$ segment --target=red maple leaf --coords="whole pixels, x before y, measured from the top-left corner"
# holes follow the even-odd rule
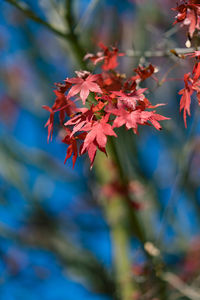
[[[85,133],[80,134],[76,137],[71,137],[71,131],[67,128],[65,128],[66,134],[66,135],[62,141],[64,143],[70,146],[68,147],[64,163],[72,156],[73,167],[73,169],[78,155],[78,151],[77,140],[84,140],[84,139],[86,135]]]
[[[113,91],[113,93],[118,99],[118,107],[120,107],[122,103],[123,104],[128,108],[133,109],[135,109],[137,102],[138,101],[142,101],[146,98],[145,97],[143,94],[147,89],[145,88],[143,89],[139,89],[134,91],[130,93],[125,93],[121,91]]]
[[[53,132],[54,117],[54,113],[52,109],[53,108],[51,108],[48,106],[45,105],[41,107],[45,108],[44,109],[50,112],[50,116],[45,125],[45,127],[48,127],[48,132],[47,141],[52,140]]]
[[[121,90],[123,82],[123,77],[119,74],[115,72],[111,73],[112,72],[103,72],[101,75],[99,82],[102,89],[105,93],[108,92],[114,91],[118,91]]]
[[[55,100],[53,107],[52,105],[52,110],[55,112],[59,112],[59,115],[60,123],[63,124],[65,118],[65,114],[69,116],[70,116],[76,111],[76,107],[75,103],[66,97],[65,94],[64,94],[58,90],[54,90],[55,95],[57,96]]]
[[[159,123],[159,121],[168,119],[170,119],[158,114],[154,111],[144,111],[140,109],[138,109],[134,111],[128,111],[124,109],[120,108],[121,109],[113,109],[108,111],[116,116],[116,117],[113,123],[113,128],[118,127],[125,125],[128,130],[131,129],[137,134],[138,130],[137,131],[138,125],[150,125],[150,122],[157,130],[161,130],[162,127]]]
[[[123,56],[126,54],[122,53],[118,53],[118,49],[116,47],[112,47],[112,50],[111,50],[102,43],[99,43],[99,47],[104,51],[104,64],[102,65],[102,69],[106,71],[109,70],[115,69],[118,65],[117,57],[119,56]]]
[[[189,33],[190,37],[192,37],[194,33],[195,29],[200,29],[200,4],[197,4],[196,1],[192,0],[189,1],[177,6],[176,8],[172,8],[172,10],[178,11],[178,13],[176,17],[176,22],[175,20],[174,24],[178,23],[183,22],[183,25],[188,25],[189,27]]]
[[[113,131],[112,126],[108,123],[109,119],[109,114],[107,114],[107,115],[101,118],[101,120],[93,121],[85,125],[81,130],[84,131],[88,132],[83,144],[83,146],[81,150],[81,154],[85,153],[87,150],[91,163],[91,168],[93,165],[94,159],[96,154],[97,148],[103,152],[106,153],[105,147],[107,142],[107,136],[113,136],[117,137],[116,133]]]
[[[196,81],[199,79],[200,75],[200,62],[196,63],[193,69],[193,76],[194,74],[193,80]]]
[[[185,87],[179,91],[179,94],[183,96],[181,96],[180,105],[180,111],[184,110],[183,111],[183,116],[186,129],[187,127],[187,123],[186,118],[188,114],[190,117],[190,113],[191,97],[192,95],[196,90],[198,103],[200,106],[200,79],[199,81],[200,73],[200,62],[196,63],[193,69],[193,74],[192,72],[193,77],[192,78],[191,73],[188,73],[184,75],[184,81]]]
[[[73,102],[64,95],[64,91],[62,92],[58,89],[59,90],[54,90],[54,92],[56,95],[57,96],[53,105],[52,108],[46,105],[42,106],[44,109],[50,112],[50,116],[48,120],[45,125],[45,127],[48,127],[48,136],[47,141],[52,140],[53,131],[54,119],[54,115],[56,112],[60,112],[59,113],[60,124],[63,124],[65,118],[65,114],[69,116],[71,116],[77,110],[76,107],[75,103]]]
[[[187,120],[186,122],[187,113],[190,117],[190,112],[191,96],[193,92],[192,90],[192,86],[189,84],[190,74],[191,73],[188,73],[184,75],[185,88],[181,89],[179,92],[180,95],[182,95],[180,102],[180,111],[184,110],[183,111],[183,116],[186,129],[187,127]]]
[[[77,72],[78,76],[80,76],[81,77],[72,78],[68,78],[67,77],[66,82],[73,84],[74,84],[69,91],[68,96],[69,98],[74,96],[80,93],[80,97],[84,105],[85,105],[86,100],[88,97],[90,92],[101,93],[102,93],[102,91],[98,84],[96,83],[99,78],[99,74],[93,75],[86,71],[85,70],[85,74],[83,70],[83,72]]]
[[[78,110],[80,113],[67,121],[64,125],[67,126],[73,126],[73,129],[71,133],[71,136],[75,134],[76,132],[81,131],[82,127],[86,125],[87,123],[91,122],[94,116],[93,110],[91,108],[90,110],[86,108],[82,108]]]
[[[102,43],[99,43],[99,46],[103,51],[97,53],[96,55],[89,53],[85,55],[84,59],[90,59],[94,64],[95,66],[98,62],[103,61],[104,61],[103,66],[102,64],[102,69],[105,71],[111,70],[116,68],[118,65],[117,57],[119,56],[123,56],[126,54],[122,53],[118,53],[119,51],[116,47],[112,47],[111,50]]]
[[[149,125],[148,121],[149,122],[158,130],[161,130],[162,128],[162,127],[159,122],[159,121],[168,120],[171,118],[168,118],[156,113],[156,111],[142,111],[140,116],[141,120],[140,121],[140,125]]]
[[[151,65],[150,63],[148,67],[143,67],[139,65],[138,67],[133,70],[138,74],[139,78],[143,81],[148,78],[154,73],[155,69],[152,64]]]

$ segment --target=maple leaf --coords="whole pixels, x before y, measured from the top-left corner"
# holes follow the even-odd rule
[[[81,75],[79,75],[83,77],[69,78],[68,79],[67,77],[66,82],[73,84],[74,84],[69,91],[68,96],[68,98],[72,97],[80,93],[80,97],[84,105],[85,105],[86,100],[89,95],[90,92],[101,93],[102,93],[102,91],[98,84],[95,82],[99,79],[99,75],[98,74],[94,75],[90,74],[90,73],[86,71],[86,77],[84,73],[81,73]]]
[[[55,112],[59,112],[59,115],[60,123],[63,124],[65,118],[65,114],[69,116],[71,116],[77,110],[76,107],[75,103],[66,97],[63,93],[58,90],[54,90],[55,95],[57,96],[55,100],[53,107],[52,105],[52,110]]]
[[[111,50],[102,43],[99,43],[99,46],[103,51],[97,53],[96,55],[89,53],[85,55],[84,59],[90,59],[94,64],[95,65],[99,62],[104,61],[103,66],[102,64],[102,69],[105,71],[111,70],[115,69],[118,65],[117,57],[119,56],[123,56],[126,54],[122,53],[118,53],[118,49],[116,47],[112,47],[112,50]]]
[[[121,90],[124,78],[119,74],[115,72],[111,73],[112,72],[103,72],[99,82],[102,89],[103,89],[104,93],[114,91],[112,90],[117,91]]]
[[[121,101],[127,108],[134,109],[135,109],[137,102],[138,101],[142,101],[146,98],[145,97],[143,94],[147,89],[145,88],[143,89],[139,89],[127,94],[121,91],[117,92],[118,91],[113,91],[113,93],[118,99],[120,103],[117,103],[120,105],[118,105],[120,108]]]
[[[139,115],[141,113],[137,110],[130,112],[126,110],[121,108],[120,110],[118,109],[116,109],[112,110],[112,112],[116,117],[113,123],[113,128],[117,127],[117,128],[122,126],[125,125],[128,130],[131,129],[133,129],[134,133],[137,133],[137,130],[138,124],[140,120]]]
[[[199,79],[200,75],[200,62],[199,62],[197,63],[196,63],[193,69],[193,72],[192,72],[194,76],[193,79],[195,81]]]
[[[199,24],[197,23],[198,19],[198,18],[197,14],[195,10],[192,10],[188,9],[187,16],[183,23],[184,25],[188,25],[189,27],[189,36],[192,37],[196,28],[199,29]]]
[[[193,94],[192,87],[188,82],[190,78],[190,73],[188,73],[184,75],[185,88],[181,89],[179,92],[180,95],[183,95],[181,96],[180,105],[180,113],[183,109],[183,116],[186,129],[187,127],[187,120],[186,122],[187,113],[190,117],[190,112],[191,96],[192,92]]]
[[[145,125],[149,125],[148,121],[149,122],[158,130],[161,130],[162,128],[162,127],[159,122],[159,121],[168,120],[171,118],[168,118],[156,113],[156,111],[141,111],[140,118],[141,118],[140,121],[140,125],[147,124]]]
[[[83,146],[81,150],[81,154],[85,153],[85,151],[87,151],[91,162],[91,168],[93,165],[94,159],[96,154],[97,148],[103,152],[106,153],[105,147],[107,142],[107,136],[113,136],[117,137],[116,133],[113,131],[112,126],[108,123],[109,119],[109,114],[105,115],[101,120],[93,121],[85,125],[81,130],[84,131],[88,132],[83,144]]]
[[[51,109],[49,106],[44,105],[43,108],[44,109],[50,112],[50,116],[45,125],[45,127],[48,127],[48,134],[47,141],[52,140],[53,132],[54,119],[54,115],[56,112],[60,112],[59,113],[60,124],[63,124],[65,116],[66,113],[69,116],[73,114],[77,109],[75,103],[73,102],[64,95],[65,90],[66,86],[62,88],[65,89],[61,91],[60,89],[56,90],[54,90],[56,97],[55,101]]]
[[[54,117],[54,113],[52,109],[53,108],[51,108],[48,106],[45,105],[41,107],[44,107],[42,108],[50,112],[50,116],[45,125],[45,127],[48,127],[48,133],[47,140],[49,143],[49,140],[52,140],[53,132]]]
[[[181,96],[180,105],[180,111],[184,110],[183,111],[183,115],[185,127],[187,128],[187,120],[186,122],[187,115],[191,115],[190,113],[191,97],[194,91],[196,91],[197,95],[198,104],[200,105],[200,79],[199,81],[200,73],[200,63],[196,63],[193,69],[193,78],[189,76],[192,75],[189,73],[185,74],[184,77],[184,81],[185,87],[179,91],[179,94],[183,96]]]
[[[118,49],[116,47],[112,47],[112,50],[111,50],[102,43],[99,43],[99,47],[104,51],[104,64],[102,65],[102,69],[106,71],[109,70],[115,69],[118,65],[117,57],[119,56],[123,56],[126,54],[122,53],[118,53]]]
[[[189,1],[177,6],[176,8],[172,8],[172,10],[178,11],[178,13],[176,17],[176,22],[175,20],[174,24],[178,23],[183,22],[183,25],[185,25],[189,26],[189,33],[190,37],[192,37],[194,33],[195,29],[200,29],[199,24],[200,26],[200,18],[199,20],[200,12],[200,4],[197,4],[196,1],[193,1],[191,0]]]
[[[72,125],[73,127],[71,134],[72,137],[76,132],[81,131],[82,127],[86,125],[89,122],[91,122],[94,116],[93,110],[91,108],[90,110],[86,108],[80,108],[79,111],[80,113],[69,120],[63,125],[68,126]]]
[[[66,132],[66,136],[63,138],[62,142],[70,146],[68,147],[64,163],[72,156],[73,167],[73,169],[78,155],[78,151],[77,140],[84,140],[84,139],[86,135],[85,133],[80,134],[76,137],[71,137],[71,132],[68,128],[64,128]]]
[[[155,69],[152,64],[151,65],[150,63],[148,67],[143,67],[139,65],[138,67],[133,70],[138,74],[139,78],[143,81],[148,78],[154,73]]]
[[[71,86],[71,84],[69,83],[65,83],[67,82],[63,83],[57,82],[59,83],[54,83],[55,87],[56,86],[58,91],[64,94]]]
[[[155,113],[155,111],[143,111],[139,109],[136,110],[131,112],[121,108],[122,109],[113,109],[108,111],[116,116],[116,117],[113,123],[113,128],[118,127],[125,125],[128,130],[132,129],[135,134],[137,134],[138,130],[137,131],[138,125],[150,125],[149,122],[158,130],[161,130],[161,126],[158,121],[170,119]]]

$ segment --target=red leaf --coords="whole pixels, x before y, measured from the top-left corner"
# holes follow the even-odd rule
[[[73,169],[78,155],[78,153],[77,140],[80,139],[80,140],[84,140],[85,136],[85,134],[81,134],[77,137],[71,137],[71,131],[67,128],[65,128],[66,134],[66,135],[62,141],[64,143],[70,146],[68,147],[64,163],[72,156],[73,165]]]
[[[184,75],[185,88],[184,88],[178,92],[180,93],[178,94],[182,95],[180,102],[180,111],[184,110],[183,111],[183,116],[186,129],[187,127],[187,120],[186,122],[187,113],[190,117],[190,108],[191,100],[192,88],[189,84],[188,82],[190,78],[190,73],[188,73]]]
[[[135,109],[137,102],[138,101],[142,101],[146,98],[145,97],[143,94],[147,89],[145,88],[143,89],[136,90],[130,93],[125,94],[124,92],[120,91],[119,92],[115,91],[113,93],[118,99],[118,107],[120,107],[120,103],[121,104],[123,103],[126,107],[131,109]]]
[[[48,127],[48,135],[47,140],[49,143],[49,140],[52,140],[53,130],[54,117],[54,113],[52,109],[49,107],[45,105],[43,106],[42,107],[42,108],[50,112],[50,116],[45,125],[45,127]]]
[[[139,109],[136,110],[131,112],[123,109],[122,108],[120,109],[115,109],[108,111],[110,112],[116,116],[117,116],[114,121],[113,124],[113,128],[118,127],[125,125],[127,129],[133,129],[134,133],[137,133],[137,129],[138,125],[150,125],[149,122],[158,130],[162,128],[158,121],[170,119],[155,113],[155,111],[143,111]]]
[[[152,64],[149,64],[149,66],[145,68],[145,67],[140,66],[140,65],[135,69],[134,70],[139,76],[142,81],[143,81],[148,78],[153,74],[155,69]]]
[[[199,62],[195,64],[193,71],[194,76],[193,79],[195,81],[199,79],[200,75],[200,62]]]
[[[88,153],[91,163],[91,167],[93,164],[94,158],[96,151],[97,147],[100,151],[105,152],[105,148],[107,141],[107,136],[113,136],[117,137],[116,133],[113,131],[112,127],[108,122],[109,118],[109,114],[108,114],[99,121],[93,121],[85,125],[85,126],[80,130],[88,132],[86,137],[84,141],[83,147],[81,151],[81,155],[82,154],[86,151],[88,151]]]
[[[82,78],[80,77],[68,79],[66,81],[70,83],[75,84],[70,90],[68,94],[68,96],[69,98],[74,96],[80,93],[80,97],[84,105],[85,105],[86,100],[88,97],[90,92],[102,93],[102,91],[98,84],[95,82],[99,77],[99,75],[95,75],[89,74],[86,78]]]
[[[106,71],[115,69],[118,65],[118,61],[117,60],[118,56],[123,56],[126,54],[122,53],[118,53],[118,49],[116,47],[112,47],[112,50],[111,50],[102,43],[99,43],[99,47],[104,51],[99,52],[95,55],[90,53],[85,56],[84,59],[90,59],[94,64],[95,65],[99,62],[104,60],[102,67],[103,70]]]
[[[190,37],[192,37],[196,28],[198,31],[200,28],[200,4],[195,3],[194,0],[190,0],[190,1],[184,3],[184,4],[179,5],[178,4],[176,8],[173,8],[173,10],[178,11],[178,15],[176,17],[176,22],[175,20],[174,24],[181,22],[183,22],[183,25],[188,25],[189,27],[189,33]]]

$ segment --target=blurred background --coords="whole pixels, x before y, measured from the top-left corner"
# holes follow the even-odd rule
[[[48,112],[42,109],[42,105],[52,106],[54,99],[54,82],[61,82],[67,77],[73,76],[75,70],[80,70],[79,62],[75,59],[68,43],[61,35],[68,29],[66,19],[66,0],[40,0],[9,1],[3,0],[0,4],[0,153],[0,298],[4,300],[34,300],[42,298],[46,300],[87,299],[117,299],[113,274],[112,256],[113,252],[109,227],[98,199],[99,187],[95,182],[95,169],[90,171],[87,159],[79,158],[73,171],[71,159],[64,165],[66,146],[60,142],[59,127],[55,129],[52,143],[47,144],[47,130],[44,126],[48,117]],[[166,103],[167,105],[159,109],[160,113],[172,119],[165,122],[163,131],[158,132],[149,127],[139,129],[139,137],[127,131],[116,141],[122,168],[128,175],[135,204],[132,210],[136,213],[145,236],[143,243],[136,236],[132,237],[130,255],[132,262],[133,276],[138,284],[144,287],[143,296],[137,299],[159,299],[157,285],[151,285],[151,272],[144,249],[144,244],[152,257],[161,255],[165,271],[178,277],[164,277],[168,284],[166,299],[200,299],[191,292],[199,291],[200,281],[200,191],[199,187],[200,169],[199,109],[194,97],[191,110],[192,117],[188,119],[188,129],[184,128],[182,117],[179,113],[179,97],[177,93],[183,86],[183,74],[192,70],[192,63],[178,59],[174,56],[166,56],[164,51],[180,47],[185,47],[186,29],[172,26],[174,14],[171,10],[175,1],[93,0],[73,0],[74,27],[85,52],[96,53],[100,41],[107,45],[115,45],[129,55],[120,59],[119,69],[122,73],[133,74],[133,69],[140,63],[147,66],[150,62],[159,69],[157,75],[160,85],[150,79],[146,85],[150,92],[149,97],[153,104]],[[170,284],[171,279],[181,278],[182,292],[178,282],[175,288]],[[39,20],[45,21],[62,34],[54,32]],[[26,15],[12,3],[19,3],[26,11]],[[135,56],[130,55],[135,49],[141,53]],[[35,23],[30,11],[39,18]],[[155,263],[161,264],[160,258],[153,258]],[[152,51],[150,57],[144,53],[148,50]],[[163,55],[154,55],[155,51],[161,51]],[[186,288],[190,287],[188,294]]]

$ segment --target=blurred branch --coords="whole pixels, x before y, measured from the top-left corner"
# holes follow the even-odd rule
[[[142,51],[130,49],[126,51],[126,55],[132,57],[145,57],[149,58],[160,57],[177,56],[177,57],[182,55],[191,53],[197,50],[196,48],[173,48],[175,49],[165,50],[152,50]],[[200,50],[200,47],[197,49]]]
[[[91,252],[81,248],[79,248],[70,242],[68,240],[63,234],[56,230],[50,230],[39,227],[18,233],[7,227],[1,223],[0,226],[0,236],[6,238],[10,238],[18,243],[31,246],[33,245],[39,247],[53,251],[60,261],[62,261],[68,273],[77,280],[85,284],[99,293],[104,293],[110,296],[114,299],[118,299],[114,295],[115,288],[113,280],[111,275],[101,263],[93,256]]]
[[[180,190],[185,190],[190,197],[193,201],[194,206],[197,212],[198,216],[200,216],[200,208],[198,198],[197,200],[195,196],[194,189],[191,183],[188,178],[190,166],[191,166],[191,156],[193,140],[191,139],[194,137],[198,123],[199,117],[198,110],[196,109],[192,125],[186,139],[183,136],[183,140],[180,144],[180,148],[178,148],[175,159],[177,163],[177,170],[176,177],[173,184],[172,189],[171,195],[169,199],[166,207],[164,210],[162,218],[161,228],[157,236],[156,240],[156,244],[160,242],[164,232],[164,226],[168,219],[169,215],[172,210],[172,206],[175,202],[178,197]]]
[[[192,300],[200,300],[200,290],[196,290],[196,289],[190,287],[182,281],[179,277],[174,274],[170,272],[167,272],[162,275],[163,280],[164,280],[172,286],[182,294],[182,295],[187,297]]]
[[[71,244],[61,235],[57,235],[49,238],[49,246],[67,266],[67,271],[76,276],[81,276],[81,280],[89,284],[90,288],[100,293],[104,293],[107,295],[111,296],[116,299],[115,293],[116,289],[114,282],[113,276],[106,269],[101,262],[99,262],[88,250],[78,248]]]
[[[71,32],[72,30],[73,32],[74,20],[72,8],[72,0],[65,0],[66,13],[65,15],[67,23]]]
[[[66,20],[69,30],[69,36],[68,41],[71,49],[78,63],[81,68],[86,69],[87,67],[86,63],[83,60],[83,58],[85,54],[85,50],[82,46],[79,39],[79,36],[75,33],[74,28],[75,21],[74,19],[72,5],[73,5],[73,1],[71,0],[66,0]]]
[[[17,0],[4,0],[7,2],[11,4],[20,10],[25,16],[42,25],[57,35],[63,38],[68,42],[73,55],[81,68],[86,69],[86,64],[84,60],[83,62],[83,58],[85,54],[85,50],[84,49],[80,43],[78,37],[74,32],[72,29],[73,28],[72,19],[67,12],[67,19],[69,30],[70,31],[65,33],[60,31],[46,21],[45,21],[38,16],[29,8],[28,8],[21,3],[17,2]],[[72,9],[71,8],[72,3],[70,3],[71,1],[69,0],[68,8]]]
[[[16,0],[4,0],[7,2],[11,4],[21,11],[26,17],[31,19],[37,23],[41,24],[42,25],[47,28],[54,33],[64,38],[69,38],[68,34],[60,31],[54,27],[46,21],[41,18],[34,13],[30,8],[28,8],[26,4],[18,1]]]
[[[79,32],[83,31],[84,25],[87,21],[95,8],[99,2],[101,0],[91,0],[86,10],[78,23],[75,28],[75,32],[77,33],[81,33]]]
[[[72,181],[75,179],[75,175],[73,175],[71,171],[67,170],[62,164],[55,160],[56,159],[44,151],[36,149],[27,149],[29,148],[23,146],[18,142],[11,137],[12,136],[6,137],[4,136],[3,140],[0,139],[0,153],[4,153],[9,156],[20,163],[21,162],[31,165],[35,166],[41,170],[43,170],[54,177],[57,176],[61,177],[64,181]]]

